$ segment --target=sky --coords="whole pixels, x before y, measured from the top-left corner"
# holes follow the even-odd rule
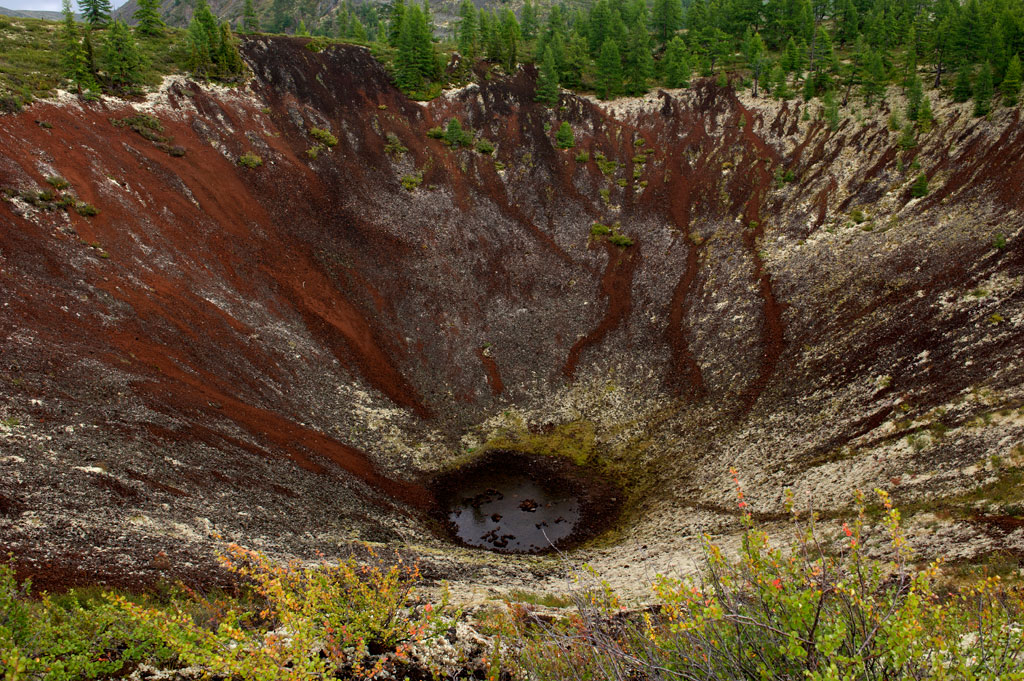
[[[0,6],[10,9],[48,11],[61,11],[61,0],[0,0]],[[123,4],[127,0],[112,0],[113,7],[116,8]],[[73,6],[75,6],[77,12],[77,3],[73,2]]]

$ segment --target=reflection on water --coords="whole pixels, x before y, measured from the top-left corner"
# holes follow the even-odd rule
[[[579,502],[575,496],[546,489],[525,476],[513,475],[489,475],[475,479],[463,488],[451,505],[448,516],[456,529],[456,534],[465,544],[511,553],[529,553],[549,548],[571,534],[579,518]]]

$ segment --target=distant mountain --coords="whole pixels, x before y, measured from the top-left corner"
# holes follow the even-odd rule
[[[0,7],[0,15],[4,16],[50,20],[54,21],[62,19],[62,13],[54,11],[17,10],[16,10]],[[81,19],[80,15],[76,15],[76,18]]]

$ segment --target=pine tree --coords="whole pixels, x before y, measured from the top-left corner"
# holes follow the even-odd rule
[[[613,98],[619,94],[622,88],[623,77],[621,59],[618,44],[610,38],[605,40],[597,62],[596,89],[598,96],[602,99],[608,99]]]
[[[665,86],[671,88],[679,88],[688,87],[691,71],[685,43],[682,37],[677,35],[670,40],[662,62],[662,79]]]
[[[136,30],[137,33],[144,36],[157,36],[161,35],[166,24],[162,19],[159,13],[159,0],[138,0],[138,7],[133,16],[137,23]],[[246,1],[251,3],[251,0]]]
[[[823,99],[823,116],[828,126],[829,130],[834,131],[838,129],[839,125],[838,105],[835,99],[834,92],[830,89],[825,92]]]
[[[1002,82],[1000,88],[1003,104],[1011,107],[1017,104],[1022,82],[1022,68],[1021,61],[1018,55],[1014,55],[1009,62]]]
[[[448,123],[444,135],[444,141],[451,147],[456,149],[462,146],[470,146],[472,143],[472,135],[464,130],[458,119],[452,118]]]
[[[627,94],[634,96],[641,95],[648,91],[648,80],[653,74],[653,60],[651,54],[650,40],[644,16],[638,16],[635,20],[629,35],[625,61],[625,87]]]
[[[535,100],[553,106],[558,103],[560,95],[557,68],[551,46],[549,45],[545,48],[542,62],[540,66],[536,86]]]
[[[253,4],[253,0],[245,0],[243,14],[243,28],[246,33],[256,33],[260,31],[259,21]]]
[[[126,24],[120,21],[114,21],[110,26],[105,39],[102,64],[108,81],[113,88],[119,90],[138,84],[141,80],[142,58],[135,40]]]
[[[505,9],[502,15],[500,26],[501,51],[507,72],[510,73],[514,72],[518,64],[518,46],[521,35],[520,26],[514,14],[511,9]]]
[[[478,33],[477,12],[472,0],[463,0],[460,7],[460,17],[457,29],[458,50],[463,57],[474,62],[478,53]]]
[[[350,33],[349,37],[353,40],[360,43],[365,43],[369,42],[368,33],[365,26],[358,17],[353,17],[350,27]]]
[[[211,47],[210,40],[199,20],[194,15],[188,27],[186,39],[188,53],[187,68],[194,76],[203,77],[209,75],[212,66]]]
[[[974,105],[974,117],[980,117],[985,116],[991,111],[992,101],[994,90],[992,67],[987,61],[983,66],[976,81],[973,93]]]
[[[109,24],[112,9],[110,0],[81,0],[79,7],[86,22],[91,27],[100,27]]]
[[[961,103],[968,101],[971,97],[973,92],[970,70],[968,67],[964,66],[957,71],[953,94],[953,98],[954,102]]]
[[[781,66],[786,73],[799,72],[802,68],[802,60],[796,43],[791,35],[786,44],[784,55],[782,58]]]
[[[295,34],[298,36],[310,36],[310,33],[304,21],[300,19],[300,22]]]
[[[786,70],[780,65],[776,64],[772,70],[770,79],[772,83],[773,94],[776,99],[785,100],[789,99],[792,95],[788,82]]]
[[[520,26],[523,40],[530,41],[536,37],[538,28],[538,19],[535,5],[529,0],[525,0],[523,6],[521,13]]]
[[[934,115],[932,110],[931,99],[925,94],[921,102],[917,117],[917,123],[918,127],[922,133],[929,133],[934,122]]]
[[[908,121],[916,121],[923,98],[923,92],[921,80],[914,74],[909,82],[907,90],[907,104],[905,112]]]
[[[81,39],[78,26],[75,21],[71,4],[71,0],[63,0],[62,6],[63,20],[59,35],[61,46],[61,63],[63,76],[71,81],[78,91],[95,87],[95,80],[91,63]]]
[[[556,145],[561,149],[572,149],[575,145],[575,138],[571,126],[567,121],[563,121],[556,133]]]
[[[561,73],[560,81],[567,87],[578,88],[582,86],[584,70],[588,68],[591,62],[589,52],[589,48],[586,37],[580,33],[574,32],[566,49],[565,60]]]
[[[275,33],[284,33],[294,25],[294,4],[293,0],[273,0],[271,7],[271,21],[268,30]]]
[[[680,0],[654,0],[652,15],[652,24],[659,42],[663,45],[667,45],[682,24],[683,10]]]
[[[394,47],[399,47],[400,40],[403,28],[403,21],[406,10],[405,0],[393,0],[390,13],[388,27],[388,44]]]
[[[871,106],[876,98],[884,98],[886,87],[887,78],[883,61],[880,53],[876,50],[872,50],[868,55],[862,77],[862,92],[866,106]]]
[[[228,21],[223,21],[220,26],[219,49],[218,56],[216,60],[221,76],[225,78],[232,78],[241,75],[245,70],[245,66],[237,47],[237,42],[232,32]]]
[[[417,54],[415,30],[412,19],[414,14],[419,14],[418,9],[414,4],[407,13],[404,9],[401,24],[401,33],[396,43],[397,51],[395,62],[395,69],[396,85],[407,94],[420,86],[423,79],[417,64]]]
[[[744,45],[744,55],[746,59],[748,67],[751,71],[751,75],[753,83],[752,94],[754,98],[758,97],[758,86],[766,64],[766,53],[767,49],[764,42],[759,33],[756,32],[749,36]]]

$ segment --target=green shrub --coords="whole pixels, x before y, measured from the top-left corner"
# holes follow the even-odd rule
[[[590,230],[591,236],[604,236],[609,234],[613,231],[610,226],[599,223],[596,223],[591,226]]]
[[[309,159],[313,160],[317,159],[319,154],[323,147],[319,145],[314,145],[306,150],[306,154]]]
[[[48,176],[46,179],[47,183],[51,185],[54,189],[59,190],[63,190],[69,188],[70,184],[67,180],[62,177],[58,176]]]
[[[85,217],[93,217],[99,214],[99,209],[88,203],[80,202],[75,205],[75,209],[77,213]]]
[[[0,671],[6,671],[5,680],[44,679],[51,681],[121,677],[135,664],[144,660],[163,661],[168,658],[167,652],[155,639],[155,632],[144,624],[126,619],[120,607],[106,597],[90,597],[74,592],[58,596],[43,595],[37,600],[31,597],[30,582],[17,583],[11,566],[0,563]]]
[[[602,155],[599,157],[595,154],[595,160],[599,168],[603,174],[610,177],[616,172],[619,166],[618,162],[614,160],[608,160]]]
[[[593,573],[578,575],[574,614],[561,622],[539,626],[528,618],[509,618],[504,631],[522,651],[515,661],[517,669],[536,681],[571,679],[719,679],[824,680],[1010,679],[1019,677],[1023,647],[1018,624],[1024,608],[1021,592],[1001,588],[997,578],[983,580],[941,597],[936,588],[937,564],[917,569],[900,523],[900,515],[884,492],[878,492],[883,538],[868,537],[866,503],[859,493],[857,519],[824,533],[813,518],[804,519],[794,513],[790,545],[778,547],[754,523],[737,482],[740,517],[744,530],[736,558],[704,537],[702,575],[690,578],[659,577],[654,586],[655,605],[630,616],[614,592]],[[870,558],[865,547],[888,543],[887,559]]]
[[[925,173],[920,173],[915,180],[910,189],[910,193],[912,197],[918,198],[926,196],[929,192],[928,181],[927,177]]]
[[[401,563],[386,565],[373,554],[369,565],[359,565],[353,560],[303,567],[277,564],[257,553],[231,545],[221,561],[231,570],[249,582],[259,605],[257,614],[235,603],[207,610],[211,615],[198,622],[194,614],[195,603],[176,601],[167,608],[142,607],[123,598],[115,599],[129,619],[155,630],[161,643],[176,655],[180,664],[199,666],[207,675],[243,679],[275,680],[349,678],[399,678],[414,643],[427,644],[446,633],[453,623],[446,615],[446,603],[412,608],[415,588],[420,579],[419,568]]]
[[[489,140],[485,138],[481,138],[476,145],[476,151],[482,154],[489,155],[493,153],[495,149],[493,143]]]
[[[320,143],[327,147],[335,147],[338,143],[338,139],[330,132],[324,129],[312,127],[309,134]]]
[[[464,130],[458,119],[453,118],[448,123],[443,136],[446,144],[456,149],[462,146],[471,146],[473,141],[472,131]]]
[[[862,223],[867,219],[862,209],[856,208],[850,213],[850,217],[853,222],[858,225]]]
[[[1002,250],[1006,248],[1007,242],[1006,238],[1004,234],[1000,232],[995,235],[992,242],[993,247],[999,250]]]
[[[401,178],[401,183],[404,188],[409,191],[413,191],[421,185],[423,180],[422,172],[419,172],[405,175]]]
[[[633,240],[625,235],[615,233],[609,236],[608,239],[610,243],[617,246],[625,248],[633,245]]]
[[[590,158],[590,154],[586,151],[582,151],[575,156],[575,161],[578,163],[584,163],[588,162]]]
[[[391,154],[400,155],[408,152],[408,148],[403,145],[398,137],[395,133],[387,133],[386,137],[387,141],[384,148],[385,152]]]
[[[239,165],[252,169],[256,168],[261,166],[263,162],[261,157],[250,151],[241,155],[238,160]]]
[[[445,137],[445,132],[443,128],[439,126],[430,128],[427,132],[427,136],[434,139],[441,139]]]

